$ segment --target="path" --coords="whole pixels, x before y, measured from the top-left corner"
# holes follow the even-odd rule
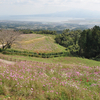
[[[6,60],[0,59],[0,62],[7,63],[5,64],[10,64],[14,65],[16,63],[12,61],[8,61]]]
[[[37,41],[39,41],[45,38],[47,36],[42,36],[44,37],[37,38],[32,40],[24,41],[24,43],[31,43]]]
[[[2,45],[0,45],[0,48],[2,48]],[[4,43],[3,45],[5,45]]]

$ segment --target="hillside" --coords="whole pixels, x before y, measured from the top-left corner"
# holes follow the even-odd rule
[[[0,53],[0,81],[0,100],[51,100],[100,100],[100,62],[88,59],[77,57],[70,57],[72,56],[66,57],[62,57],[44,58],[32,57],[28,56],[10,55],[5,55]],[[12,49],[24,50],[28,51],[39,52],[58,52],[65,51],[65,48],[55,43],[54,39],[55,35],[50,35],[30,34],[22,34],[16,41],[16,42],[12,47]]]
[[[53,52],[64,52],[65,50],[66,49],[62,46],[60,46],[60,45],[55,43],[54,38],[55,36],[50,35],[46,35],[34,34],[22,34],[16,41],[16,42],[12,47],[13,49],[24,50],[35,52],[39,52],[43,53],[46,52],[44,53]]]

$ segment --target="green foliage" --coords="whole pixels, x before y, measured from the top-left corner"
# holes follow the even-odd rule
[[[3,54],[7,54],[16,55],[20,55],[34,57],[38,57],[42,58],[40,57],[45,58],[49,58],[58,57],[69,56],[71,54],[69,52],[65,52],[53,53],[38,53],[25,51],[21,51],[10,49],[2,51]]]
[[[79,50],[79,48],[80,48],[78,44],[74,45],[76,44],[68,46],[67,50],[69,50],[71,54],[76,55],[74,54],[78,54]]]
[[[20,31],[24,34],[32,34],[33,32],[33,30],[28,29],[24,29],[22,30],[18,30]]]
[[[80,50],[80,54],[81,56],[85,56],[86,58],[90,58],[95,57],[100,54],[100,27],[98,26],[94,26],[92,29],[84,30],[81,34],[79,41]]]
[[[18,30],[20,31],[24,34],[31,34],[35,32],[37,34],[47,34],[56,35],[57,34],[56,31],[44,30],[32,30],[28,29],[24,29],[22,30]]]
[[[96,57],[96,60],[99,56],[97,55],[100,55],[100,28],[99,26],[95,26],[91,29],[84,30],[82,31],[78,30],[74,31],[73,30],[71,31],[68,29],[64,30],[62,34],[56,36],[55,40],[56,42],[57,43],[67,48],[65,49],[68,50],[69,50],[71,54],[75,55],[77,54],[81,56],[83,56],[87,58],[91,58]]]
[[[68,100],[68,98],[65,92],[62,92],[61,95],[60,100]]]
[[[0,52],[2,52],[2,48],[0,48]]]
[[[47,34],[56,35],[57,34],[56,31],[44,30],[40,30],[42,31],[36,31],[37,34]]]
[[[72,55],[73,54],[78,54],[79,48],[79,47],[78,43],[81,31],[82,30],[75,30],[69,31],[71,30],[68,29],[64,30],[62,34],[57,35],[55,39],[56,43],[57,43],[65,47],[66,47],[66,49],[70,51]]]
[[[0,86],[0,95],[3,95],[4,93],[2,86]]]

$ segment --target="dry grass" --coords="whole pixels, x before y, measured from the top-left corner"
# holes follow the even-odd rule
[[[37,41],[41,41],[45,39],[46,36],[43,36],[43,37],[32,39],[34,40],[22,41],[23,44],[27,44],[34,43]]]
[[[44,35],[36,34],[24,34],[20,36],[20,37],[12,47],[12,48],[22,50],[26,50],[36,52],[47,52],[45,53],[52,52],[61,52],[65,51],[65,48],[55,43],[54,38],[53,37],[49,35],[45,35],[44,37]]]

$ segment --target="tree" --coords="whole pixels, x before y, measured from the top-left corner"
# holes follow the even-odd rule
[[[84,30],[81,34],[79,41],[80,50],[80,54],[81,56],[85,56],[87,58],[95,57],[100,54],[100,27],[98,26],[94,26],[92,29]]]
[[[62,34],[56,35],[55,42],[56,40],[56,44],[57,43],[67,48],[65,49],[68,50],[73,54],[77,54],[79,50],[79,46],[78,43],[80,36],[81,30],[71,30],[68,29],[64,30]]]
[[[15,41],[21,33],[13,30],[1,30],[0,33],[0,44],[2,45],[2,49],[5,49],[10,48]]]

